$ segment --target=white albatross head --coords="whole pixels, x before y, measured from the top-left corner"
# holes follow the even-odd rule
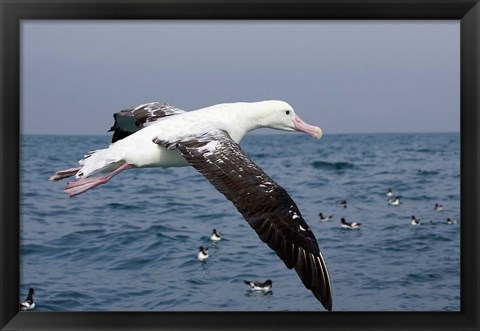
[[[285,131],[294,131],[303,132],[312,136],[318,139],[322,138],[322,131],[319,127],[308,124],[301,119],[295,112],[293,108],[287,103],[283,101],[273,100],[258,102],[257,114],[256,120],[260,127],[269,128]]]

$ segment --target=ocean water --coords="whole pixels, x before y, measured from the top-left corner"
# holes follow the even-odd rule
[[[303,285],[294,271],[286,268],[284,264],[258,237],[232,205],[204,178],[191,167],[166,169],[140,169],[125,171],[106,184],[71,199],[62,192],[65,182],[52,183],[47,180],[54,171],[74,166],[87,151],[108,145],[110,136],[41,136],[25,135],[21,137],[20,299],[24,299],[30,287],[35,288],[38,311],[323,311],[323,307]],[[319,141],[302,134],[247,135],[242,142],[242,147],[259,166],[290,193],[316,236],[330,273],[333,293],[333,311],[458,311],[460,307],[460,224],[446,225],[447,216],[460,221],[460,133],[437,133],[432,134],[346,134],[326,135]],[[264,281],[269,278],[274,282],[271,294],[251,293],[242,280]],[[359,230],[340,229],[340,217],[363,223]],[[401,198],[401,204],[396,207],[389,206],[385,192],[389,187]],[[209,246],[210,257],[206,263],[199,262],[196,257],[199,245]],[[222,232],[223,240],[214,245],[209,239],[213,227]],[[320,223],[318,212],[334,216],[332,221]],[[412,214],[421,220],[421,226],[410,226]],[[435,202],[444,205],[443,212],[434,212]],[[347,199],[348,207],[343,209],[335,202]]]

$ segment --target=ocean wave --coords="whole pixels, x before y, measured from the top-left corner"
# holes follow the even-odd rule
[[[82,155],[97,140],[88,137],[46,140],[29,137],[30,143],[22,148],[20,222],[21,298],[31,286],[37,291],[38,311],[53,310],[83,311],[87,310],[108,311],[149,310],[153,311],[218,310],[242,311],[247,310],[318,310],[322,307],[300,280],[257,235],[229,201],[216,191],[204,177],[191,168],[132,170],[78,198],[68,199],[62,192],[64,184],[50,184],[48,177],[54,169],[61,169]],[[245,137],[246,153],[259,160],[263,169],[288,191],[314,232],[330,272],[335,310],[458,310],[460,301],[460,225],[446,225],[446,217],[460,218],[459,161],[459,145],[445,148],[445,154],[421,152],[417,149],[443,147],[451,136],[430,137],[423,135],[365,135],[328,136],[319,144],[313,139],[280,135],[272,139],[259,139],[255,136]],[[269,278],[274,282],[274,296],[252,295],[243,279],[263,281]],[[339,222],[340,217],[364,223],[358,231],[341,230]],[[401,197],[402,203],[398,208],[389,207],[385,193],[389,187]],[[196,260],[199,245],[209,246],[210,257],[205,264]],[[208,239],[214,227],[224,234],[224,239],[215,245]],[[317,215],[319,211],[334,216],[333,221],[321,223]],[[437,213],[432,209],[436,201],[445,205],[445,213]],[[410,215],[418,215],[421,226],[410,226]],[[335,202],[341,199],[348,200],[348,208],[340,208]],[[287,148],[296,150],[294,155],[282,155]],[[407,152],[399,153],[397,148],[413,147]]]
[[[50,253],[55,252],[59,249],[55,248],[57,247],[45,245],[39,244],[26,244],[20,246],[20,251],[22,255],[39,254],[52,254]]]
[[[263,159],[268,157],[270,155],[266,153],[250,153],[251,158],[254,159]]]
[[[49,243],[55,246],[62,247],[67,246],[65,247],[70,247],[79,244],[83,244],[83,243],[95,240],[95,238],[101,235],[105,234],[105,230],[101,229],[88,229],[72,232],[60,237],[50,241]]]
[[[433,273],[428,273],[423,272],[419,273],[410,273],[406,275],[406,279],[404,279],[408,281],[419,282],[430,282],[436,280],[442,279],[442,275],[441,274]]]
[[[422,241],[429,242],[433,241],[434,243],[435,241],[442,242],[448,242],[453,240],[454,239],[431,233],[426,233],[418,236],[416,239]]]
[[[417,171],[417,175],[424,176],[431,176],[438,175],[439,173],[438,171],[430,170],[426,170],[418,169]]]
[[[155,257],[135,257],[123,260],[122,260],[116,263],[111,267],[108,269],[113,270],[138,270],[150,265],[154,258]]]
[[[355,168],[355,165],[349,162],[340,161],[338,162],[317,161],[314,161],[310,164],[315,168],[317,169],[332,170],[343,170]]]
[[[123,204],[122,203],[112,202],[114,203],[110,203],[105,206],[106,208],[110,208],[114,210],[124,210],[126,211],[139,209],[143,208],[139,205]]]

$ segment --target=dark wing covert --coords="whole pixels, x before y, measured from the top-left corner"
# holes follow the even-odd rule
[[[108,132],[113,131],[112,142],[113,143],[128,136],[161,118],[174,115],[180,114],[186,111],[179,109],[172,105],[165,103],[154,102],[128,108],[114,114],[114,124]]]

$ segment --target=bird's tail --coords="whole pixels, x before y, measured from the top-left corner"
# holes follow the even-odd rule
[[[58,181],[62,179],[70,177],[76,174],[81,168],[82,167],[78,167],[76,168],[71,168],[63,170],[58,171],[53,174],[49,179],[51,181]]]
[[[76,174],[76,178],[85,178],[90,177],[96,174],[101,173],[110,172],[115,170],[121,166],[125,161],[121,160],[123,159],[117,155],[113,155],[111,147],[110,148],[102,149],[90,151],[78,162],[82,166]]]
[[[110,172],[115,170],[121,166],[124,162],[121,157],[113,156],[110,147],[105,149],[101,149],[88,152],[79,162],[82,167],[71,168],[55,172],[49,179],[52,181],[58,181],[75,175],[76,179],[89,177],[99,173]]]

